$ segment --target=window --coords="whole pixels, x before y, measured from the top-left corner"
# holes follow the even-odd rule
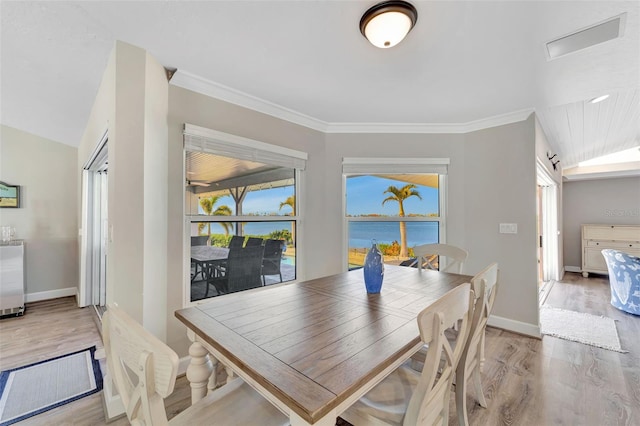
[[[296,264],[297,235],[296,228],[299,220],[296,208],[299,176],[305,165],[306,154],[295,151],[193,126],[185,125],[185,206],[190,242],[190,267],[188,279],[188,301],[194,301],[235,291],[295,280],[297,275]],[[239,264],[244,269],[256,269],[248,266],[253,260],[235,262],[230,252],[239,248],[260,245],[265,249],[257,271],[239,279],[243,284],[234,287],[231,282],[237,274],[232,269]]]
[[[343,172],[345,183],[345,216],[347,235],[347,261],[348,269],[360,268],[364,263],[364,259],[374,239],[383,255],[385,263],[398,264],[413,258],[413,246],[431,243],[444,242],[445,190],[448,159],[366,159],[344,158],[343,163]]]

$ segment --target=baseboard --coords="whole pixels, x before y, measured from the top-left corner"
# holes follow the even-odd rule
[[[502,317],[491,315],[488,320],[487,325],[524,335],[537,338],[541,338],[541,334],[539,325],[530,324]]]
[[[574,272],[581,273],[582,271],[581,267],[571,266],[565,266],[564,269],[567,272]]]
[[[40,292],[30,293],[25,294],[25,301],[26,303],[52,299],[71,296],[76,296],[77,292],[77,287],[71,287],[67,288]]]

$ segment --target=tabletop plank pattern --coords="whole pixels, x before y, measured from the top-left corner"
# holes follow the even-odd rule
[[[238,293],[216,298],[201,305],[177,311],[176,316],[208,344],[228,358],[231,362],[309,423],[313,423],[335,408],[375,376],[419,344],[419,332],[415,318],[417,313],[458,285],[468,281],[472,277],[390,265],[386,270],[381,293],[374,296],[366,293],[361,270],[354,271],[246,294]]]

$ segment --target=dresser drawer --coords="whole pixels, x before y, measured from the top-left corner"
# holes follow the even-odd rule
[[[607,248],[621,250],[625,251],[625,249],[640,249],[640,242],[635,242],[613,241],[600,241],[588,240],[586,244],[587,247],[601,247],[602,249]]]
[[[640,241],[640,226],[595,225],[583,225],[583,239],[588,240],[607,240],[630,241]]]

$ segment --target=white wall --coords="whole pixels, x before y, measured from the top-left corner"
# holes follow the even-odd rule
[[[76,175],[77,149],[68,145],[43,138],[9,127],[1,126],[0,139],[0,181],[20,186],[21,208],[0,208],[0,226],[13,226],[16,230],[16,238],[25,240],[26,273],[25,271],[27,300],[37,300],[76,294],[78,282],[78,255],[76,243],[77,229],[77,202],[76,198],[77,184]]]
[[[117,41],[103,77],[79,150],[78,165],[83,166],[104,131],[108,128],[108,211],[110,232],[107,272],[107,302],[117,304],[162,340],[166,339],[167,276],[166,272],[167,194],[167,134],[166,127],[168,86],[163,67],[142,49]]]
[[[627,224],[640,225],[640,177],[574,181],[568,181],[564,183],[563,200],[564,210],[564,257],[566,267],[581,269],[581,224]]]

